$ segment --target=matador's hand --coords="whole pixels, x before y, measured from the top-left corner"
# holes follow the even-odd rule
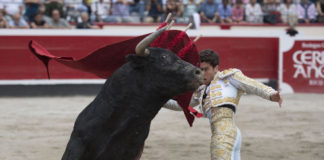
[[[281,108],[282,100],[282,98],[279,91],[275,92],[277,93],[271,95],[270,98],[270,100],[274,102],[278,102],[279,103],[279,107]]]

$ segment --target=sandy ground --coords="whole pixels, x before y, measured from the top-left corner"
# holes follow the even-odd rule
[[[295,94],[293,95],[284,95],[284,103],[281,109],[274,103],[267,101],[255,96],[247,95],[242,97],[240,103],[236,117],[236,121],[242,133],[243,141],[241,151],[241,157],[245,160],[324,160],[324,95],[310,94]],[[0,97],[0,160],[60,160],[71,132],[74,121],[79,112],[95,97],[92,96],[69,96],[65,97],[30,97],[26,98],[8,97]],[[196,119],[194,125],[191,129],[185,120],[182,112],[178,112],[162,109],[152,123],[151,131],[147,140],[142,160],[205,160],[209,159],[209,154],[210,132],[208,120],[204,118]]]

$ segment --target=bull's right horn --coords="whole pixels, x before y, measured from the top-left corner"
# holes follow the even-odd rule
[[[202,35],[201,34],[197,36],[193,41],[193,42],[197,42],[201,37]]]
[[[169,23],[168,22],[172,15],[172,13],[169,13],[166,19],[165,18],[165,23]]]
[[[175,22],[173,19],[169,25],[168,24],[167,30],[169,30]]]
[[[146,49],[156,38],[160,36],[160,34],[168,28],[168,26],[166,26],[162,28],[157,31],[156,31],[152,33],[146,37],[141,41],[138,43],[135,49],[136,56],[137,55],[142,56],[146,56],[149,55],[149,51],[150,50]]]

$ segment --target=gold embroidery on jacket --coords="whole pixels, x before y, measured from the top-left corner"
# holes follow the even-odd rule
[[[222,107],[220,108],[212,108],[211,111],[212,116],[211,117],[211,127],[212,133],[210,149],[211,149],[211,159],[215,160],[217,159],[226,160],[230,160],[232,152],[236,138],[237,132],[236,127],[233,121],[233,112],[231,109]]]
[[[256,89],[261,89],[264,93],[262,94],[266,94],[263,96],[270,96],[271,92],[275,92],[273,91],[275,90],[270,87],[265,85],[264,84],[250,78],[245,76],[242,72],[235,72],[237,73],[233,74],[233,78],[241,82],[242,83],[243,83]]]

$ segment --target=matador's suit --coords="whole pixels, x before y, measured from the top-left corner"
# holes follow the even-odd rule
[[[245,92],[257,95],[266,99],[270,100],[270,95],[271,95],[277,92],[275,90],[257,81],[247,77],[238,69],[229,69],[217,73],[214,77],[209,86],[201,85],[195,92],[192,97],[190,104],[194,108],[198,107],[205,117],[209,117],[212,134],[210,149],[212,160],[240,160],[240,156],[241,136],[239,128],[236,125],[234,121],[234,116],[235,110],[238,105],[241,95]],[[179,110],[180,108],[175,101],[169,100],[164,107],[174,110]]]

